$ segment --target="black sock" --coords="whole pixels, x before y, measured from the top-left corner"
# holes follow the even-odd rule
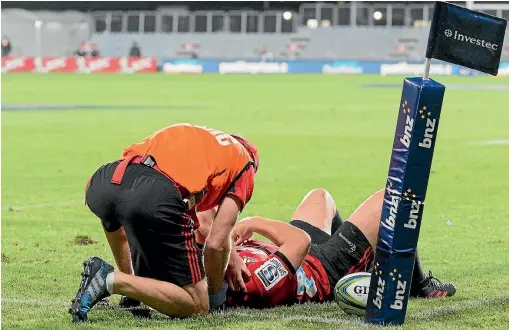
[[[336,213],[332,220],[331,229],[331,234],[334,234],[339,228],[343,223],[343,219],[341,217],[338,210]]]
[[[428,278],[424,273],[422,269],[421,263],[417,251],[416,253],[416,257],[414,262],[414,266],[412,278],[411,291],[410,295],[417,295],[422,288],[426,286],[429,282]]]

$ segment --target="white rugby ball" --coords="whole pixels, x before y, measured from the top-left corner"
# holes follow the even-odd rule
[[[363,272],[358,272],[346,276],[339,280],[335,287],[335,301],[344,312],[348,314],[352,314],[362,316],[364,315],[367,302],[371,277],[371,273]]]

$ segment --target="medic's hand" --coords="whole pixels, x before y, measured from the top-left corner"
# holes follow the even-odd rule
[[[226,280],[230,289],[234,291],[241,291],[245,292],[247,291],[245,283],[251,279],[251,274],[243,260],[235,250],[236,249],[232,249],[229,262],[225,275]]]

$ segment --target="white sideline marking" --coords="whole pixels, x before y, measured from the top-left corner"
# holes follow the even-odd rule
[[[23,304],[45,305],[58,305],[62,306],[66,305],[70,305],[70,300],[69,303],[64,303],[63,301],[43,300],[33,298],[2,298],[1,301],[2,303]]]
[[[480,145],[507,145],[509,144],[509,140],[491,140],[487,141],[474,142],[471,144]]]
[[[244,312],[233,309],[223,312],[216,313],[215,315],[221,317],[236,316],[253,318],[254,319],[283,319],[297,321],[306,321],[311,323],[342,324],[354,325],[357,327],[373,327],[375,326],[364,323],[360,317],[358,320],[345,319],[330,317],[316,317],[284,314],[280,315],[268,314],[262,311]],[[489,304],[509,303],[509,294],[495,297],[467,300],[451,305],[428,309],[409,316],[406,320],[415,321],[424,321],[449,314],[457,313],[462,311],[477,308]],[[1,301],[4,304],[29,304],[45,306],[49,305],[66,307],[70,306],[70,301],[49,300],[45,300],[30,298],[2,298]],[[114,306],[104,306],[103,308],[108,309],[123,310]]]
[[[434,317],[439,317],[443,316],[447,314],[453,314],[465,310],[472,309],[480,307],[484,305],[493,304],[509,303],[509,295],[496,296],[498,297],[476,299],[463,301],[459,303],[451,305],[443,306],[426,310],[418,313],[409,318],[412,320],[427,320]]]
[[[341,324],[345,324],[354,325],[357,327],[369,326],[368,324],[364,323],[359,319],[358,321],[354,320],[336,318],[326,317],[313,317],[309,316],[289,315],[284,314],[278,315],[266,314],[260,311],[250,313],[235,311],[237,310],[230,310],[228,311],[214,314],[214,315],[227,317],[230,316],[234,316],[247,317],[255,319],[261,319],[280,320],[282,319],[296,321],[306,321],[312,323]]]
[[[260,311],[256,311],[252,313],[242,312],[235,310],[227,310],[229,311],[213,314],[216,316],[223,317],[234,316],[247,317],[257,319],[281,319],[310,322],[332,324],[346,324],[360,326],[368,326],[360,321],[336,318],[303,316],[295,315],[276,315],[266,314]],[[69,307],[71,303],[70,301],[46,300],[27,298],[2,298],[1,301],[4,304],[29,304],[33,305],[46,306],[50,305],[55,306]],[[111,305],[109,306],[99,307],[102,309],[126,310]],[[136,307],[131,309],[137,309]]]
[[[2,207],[2,211],[6,211],[17,212],[30,209],[37,209],[51,207],[58,207],[84,205],[84,200],[70,200],[72,201],[62,202],[47,203],[33,204],[14,206],[6,206]]]

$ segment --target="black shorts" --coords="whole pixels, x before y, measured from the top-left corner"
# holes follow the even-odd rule
[[[104,229],[109,232],[117,231],[121,226],[125,231],[129,242],[135,275],[169,282],[181,286],[197,283],[204,278],[201,250],[197,247],[194,232],[194,223],[190,216],[186,213],[187,209],[179,192],[175,187],[172,181],[161,173],[147,166],[140,164],[130,164],[127,168],[120,185],[111,183],[112,176],[119,163],[118,161],[104,165],[98,169],[91,179],[86,194],[86,202],[92,212],[101,219]]]
[[[309,254],[317,258],[321,263],[328,275],[329,283],[331,287],[331,296],[333,296],[334,288],[337,282],[346,275],[351,273],[367,271],[373,259],[374,253],[370,244],[364,235],[355,225],[348,221],[344,222],[332,236],[328,234],[316,227],[304,221],[298,220],[292,220],[290,224],[305,231],[311,238],[312,243],[310,249]]]

